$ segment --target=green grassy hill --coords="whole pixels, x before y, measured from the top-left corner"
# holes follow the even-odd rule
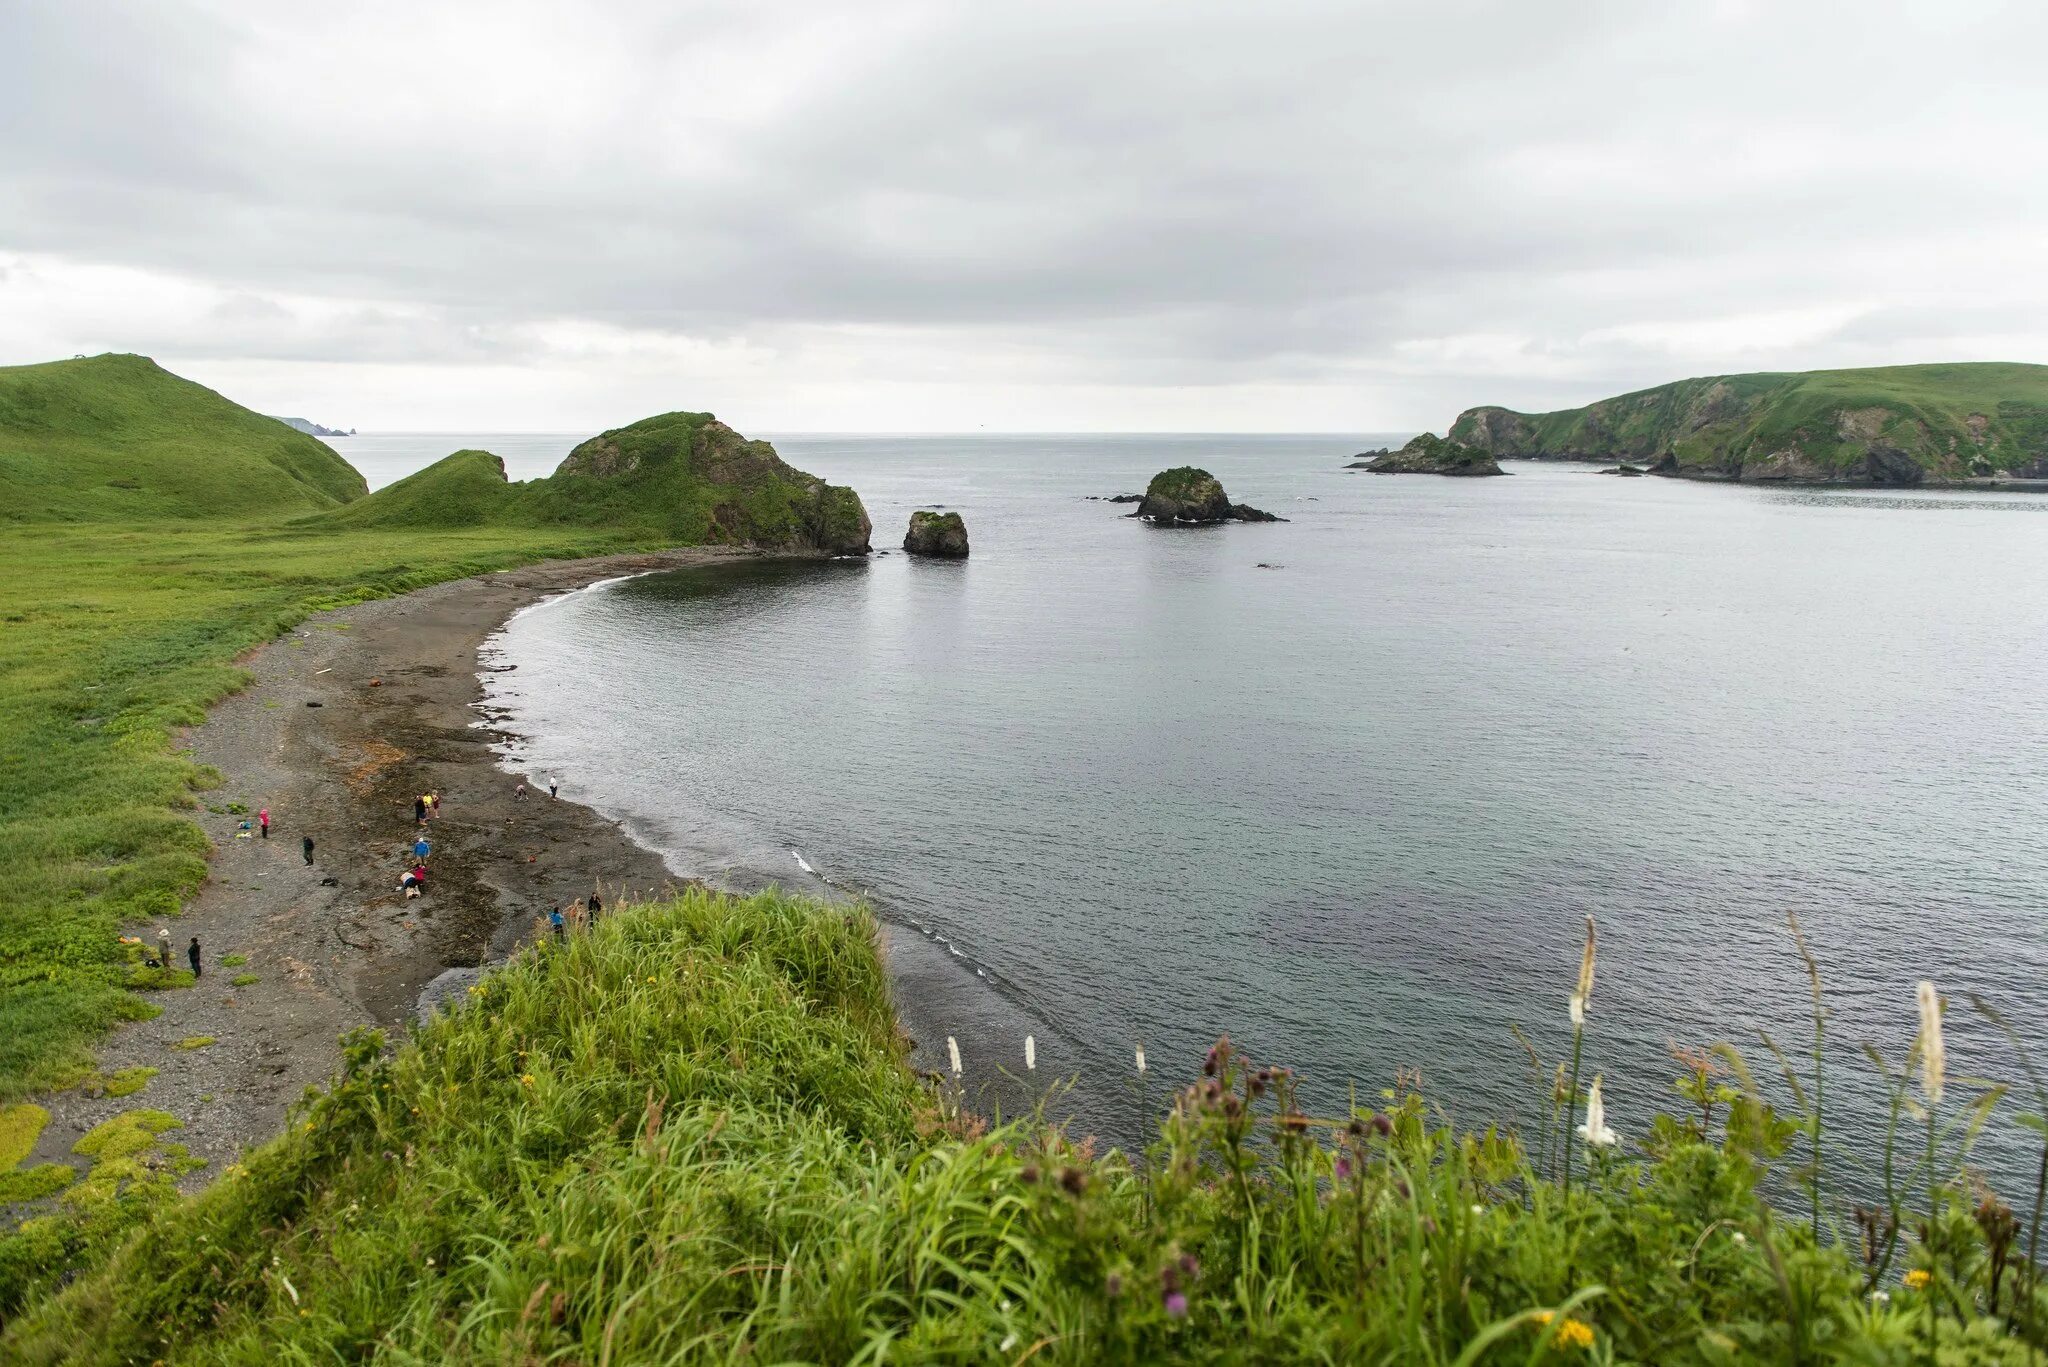
[[[905,1069],[870,914],[772,893],[744,900],[696,891],[525,950],[392,1053],[366,1031],[345,1042],[343,1074],[285,1128],[193,1199],[171,1197],[163,1172],[180,1164],[170,1117],[144,1110],[113,1126],[77,1187],[86,1210],[133,1197],[133,1233],[91,1245],[88,1213],[47,1215],[0,1241],[0,1357],[11,1363],[1409,1363],[1448,1367],[1548,1363],[2022,1364],[2041,1334],[2031,1283],[2014,1265],[2014,1213],[1966,1183],[1968,1096],[1950,1096],[1933,1167],[1905,1175],[1867,1256],[1844,1212],[1808,1202],[1803,1117],[1778,1116],[1752,1090],[1714,1082],[1715,1062],[1682,1072],[1673,1114],[1613,1149],[1581,1149],[1560,1106],[1533,1135],[1458,1129],[1409,1085],[1369,1094],[1336,1116],[1302,1113],[1290,1071],[1259,1067],[1221,1041],[1206,1059],[1154,1060],[1161,1080],[1131,1073],[1131,1105],[1161,1119],[1144,1155],[1113,1153],[1029,1120],[990,1132],[959,1107],[962,1084],[922,1085]],[[1915,1240],[1916,1200],[1938,1201],[1937,1234]],[[1603,1035],[1589,1026],[1584,1067],[1598,1070]]]
[[[277,518],[337,507],[366,493],[363,477],[320,441],[166,371],[144,356],[109,354],[95,357],[0,369],[0,521],[130,522]]]
[[[1448,436],[1500,457],[1636,461],[1674,475],[1742,481],[1915,483],[2015,477],[2048,478],[2048,365],[1974,363],[1701,377],[1623,395],[1580,408],[1533,415],[1490,406],[1461,413]]]
[[[305,526],[358,529],[475,527],[594,528],[676,544],[752,544],[773,548],[858,553],[868,550],[870,522],[855,491],[827,483],[785,464],[767,442],[749,441],[708,413],[679,412],[652,417],[591,439],[574,449],[552,477],[523,483],[508,483],[499,459],[482,451],[461,451],[356,503],[307,520]]]

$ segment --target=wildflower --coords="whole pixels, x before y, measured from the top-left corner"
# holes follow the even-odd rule
[[[1018,1337],[1014,1332],[1005,1337],[999,1345],[998,1352],[1006,1353],[1013,1349],[1018,1341]]]
[[[1869,1299],[1872,1305],[1881,1308],[1889,1304],[1890,1296],[1888,1292],[1881,1290],[1871,1292]]]
[[[522,1086],[533,1087],[535,1079],[531,1073],[520,1075],[519,1080]]]
[[[1926,979],[1918,983],[1917,992],[1921,1030],[1922,1092],[1929,1106],[1938,1105],[1941,1101],[1945,1075],[1945,1049],[1942,1032],[1940,999],[1934,984]]]
[[[1086,1174],[1078,1168],[1064,1167],[1058,1172],[1057,1181],[1067,1193],[1078,1198],[1085,1190],[1087,1179]]]
[[[1373,1133],[1383,1138],[1390,1136],[1393,1130],[1393,1124],[1385,1114],[1375,1113],[1368,1122],[1368,1126]]]
[[[1110,1272],[1105,1279],[1105,1293],[1111,1298],[1119,1298],[1123,1290],[1123,1279],[1120,1273]]]
[[[1596,932],[1594,918],[1586,916],[1586,936],[1576,989],[1573,998],[1573,1017],[1575,1026],[1583,1023],[1583,1012],[1589,1001],[1594,982],[1596,954]]]
[[[1027,1184],[1036,1184],[1040,1178],[1040,1169],[1036,1163],[1027,1163],[1021,1169],[1019,1175],[1021,1180]]]
[[[1904,1283],[1908,1288],[1916,1290],[1924,1289],[1930,1284],[1932,1279],[1931,1274],[1925,1269],[1915,1268],[1908,1271],[1904,1276]]]
[[[1027,1071],[1035,1071],[1035,1038],[1031,1035],[1027,1034],[1025,1041],[1025,1059]]]
[[[1163,1302],[1164,1308],[1169,1317],[1177,1319],[1186,1317],[1189,1308],[1186,1294],[1177,1290],[1166,1294]]]
[[[1535,1313],[1532,1321],[1539,1327],[1548,1327],[1555,1319],[1555,1313],[1546,1309]]]
[[[1487,1208],[1482,1205],[1477,1204],[1473,1204],[1470,1208],[1470,1213],[1475,1217],[1483,1217]]]
[[[1594,1333],[1590,1325],[1576,1318],[1566,1317],[1555,1331],[1555,1341],[1561,1346],[1569,1348],[1584,1349],[1592,1347],[1595,1341]]]
[[[1597,1074],[1591,1085],[1587,1102],[1586,1121],[1577,1127],[1578,1134],[1594,1147],[1608,1147],[1618,1142],[1618,1135],[1605,1125],[1601,1077]]]
[[[1334,1170],[1336,1178],[1340,1181],[1345,1181],[1349,1179],[1352,1173],[1352,1164],[1349,1156],[1340,1154],[1335,1161]]]
[[[1734,1231],[1731,1236],[1733,1243],[1739,1247],[1746,1245],[1746,1237],[1741,1231]]]
[[[962,1065],[960,1053],[955,1037],[948,1035],[947,1040],[947,1047],[951,1072],[958,1078],[962,1073]]]
[[[1135,1049],[1135,1059],[1136,1071],[1142,1076],[1147,1070],[1145,1054],[1142,1044],[1138,1044]]]

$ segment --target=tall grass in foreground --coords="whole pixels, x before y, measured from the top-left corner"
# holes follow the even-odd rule
[[[1915,1363],[2024,1363],[2037,1336],[2032,1278],[2011,1275],[2012,1242],[1955,1175],[1968,1135],[1938,1129],[1936,1164],[1902,1174],[1894,1191],[1932,1192],[1929,1211],[1896,1210],[1912,1234],[1905,1285],[1874,1282],[1862,1251],[1778,1215],[1759,1190],[1808,1125],[1774,1114],[1743,1071],[1699,1110],[1631,1138],[1590,1113],[1572,1187],[1537,1170],[1512,1133],[1452,1129],[1412,1086],[1344,1115],[1305,1114],[1294,1074],[1247,1058],[1224,1040],[1188,1072],[1142,1161],[1026,1120],[985,1131],[905,1070],[868,914],[772,894],[744,900],[694,893],[609,918],[594,931],[526,951],[395,1053],[359,1033],[331,1090],[308,1097],[287,1132],[196,1198],[156,1211],[110,1261],[62,1290],[43,1288],[0,1338],[7,1361],[652,1363],[731,1361],[1646,1363]],[[1580,1043],[1597,1073],[1599,1035],[1589,1024]]]

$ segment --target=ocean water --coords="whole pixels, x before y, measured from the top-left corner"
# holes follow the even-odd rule
[[[1615,1126],[1634,1135],[1673,1101],[1668,1046],[1732,1041],[1766,1079],[1776,1072],[1759,1030],[1799,1058],[1808,1046],[1806,980],[1784,924],[1797,911],[1826,975],[1838,1166],[1882,1123],[1882,1090],[1861,1044],[1902,1061],[1914,1030],[1913,983],[1932,976],[1949,996],[1952,1070],[2015,1077],[2010,1051],[1965,1000],[1980,992],[2042,1048],[2048,965],[2048,498],[2023,493],[1763,489],[1596,476],[1591,467],[1515,464],[1511,479],[1376,478],[1341,466],[1386,436],[1348,437],[791,438],[777,444],[793,464],[861,490],[887,549],[918,506],[958,508],[973,538],[971,560],[741,564],[612,582],[526,610],[497,639],[491,703],[514,717],[511,763],[553,775],[696,877],[868,896],[888,926],[907,1022],[929,1067],[959,1038],[969,1095],[1009,1110],[1070,1079],[1057,1104],[1081,1128],[1125,1140],[1225,1031],[1261,1061],[1295,1067],[1316,1106],[1374,1099],[1398,1068],[1421,1068],[1431,1097],[1463,1122],[1529,1121],[1539,1091],[1509,1026],[1520,1024],[1549,1068],[1570,1049],[1566,1007],[1587,914],[1602,937],[1584,1071],[1603,1074]],[[1155,530],[1088,496],[1137,490],[1160,467],[1196,463],[1287,523]],[[1986,1141],[1985,1165],[2018,1183],[2020,1141],[2008,1128]],[[1025,1034],[1036,1036],[1039,1074],[1021,1079]],[[1153,1069],[1141,1090],[1130,1057],[1142,1041]]]
[[[570,451],[589,434],[425,433],[366,433],[353,436],[321,439],[363,473],[371,490],[381,488],[461,449],[489,450],[503,459],[509,480],[520,481],[549,476]]]

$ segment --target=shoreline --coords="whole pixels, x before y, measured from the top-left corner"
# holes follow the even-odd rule
[[[95,1125],[130,1108],[165,1110],[184,1123],[171,1137],[207,1162],[180,1183],[191,1191],[282,1128],[292,1101],[333,1074],[341,1034],[360,1025],[402,1032],[427,984],[444,972],[501,956],[527,917],[602,888],[607,903],[686,882],[615,822],[574,801],[549,799],[544,775],[529,775],[529,800],[519,803],[495,746],[504,733],[479,715],[485,666],[478,649],[518,611],[544,599],[621,576],[756,557],[762,552],[704,547],[536,564],[431,586],[403,595],[316,614],[236,661],[250,679],[173,743],[221,775],[218,787],[196,794],[194,817],[210,841],[208,881],[177,916],[127,929],[148,941],[168,927],[180,967],[189,938],[202,942],[203,974],[193,988],[145,994],[162,1014],[112,1031],[96,1049],[102,1074],[140,1065],[160,1070],[139,1093],[94,1097],[78,1086],[37,1099],[52,1115],[30,1161],[69,1162],[72,1143]],[[442,795],[442,815],[428,824],[430,891],[409,904],[395,889],[416,833],[411,799],[424,791]],[[238,827],[266,807],[273,818],[268,840]],[[316,843],[309,866],[300,841],[308,834]],[[190,1049],[179,1043],[208,1036],[216,1042]]]

